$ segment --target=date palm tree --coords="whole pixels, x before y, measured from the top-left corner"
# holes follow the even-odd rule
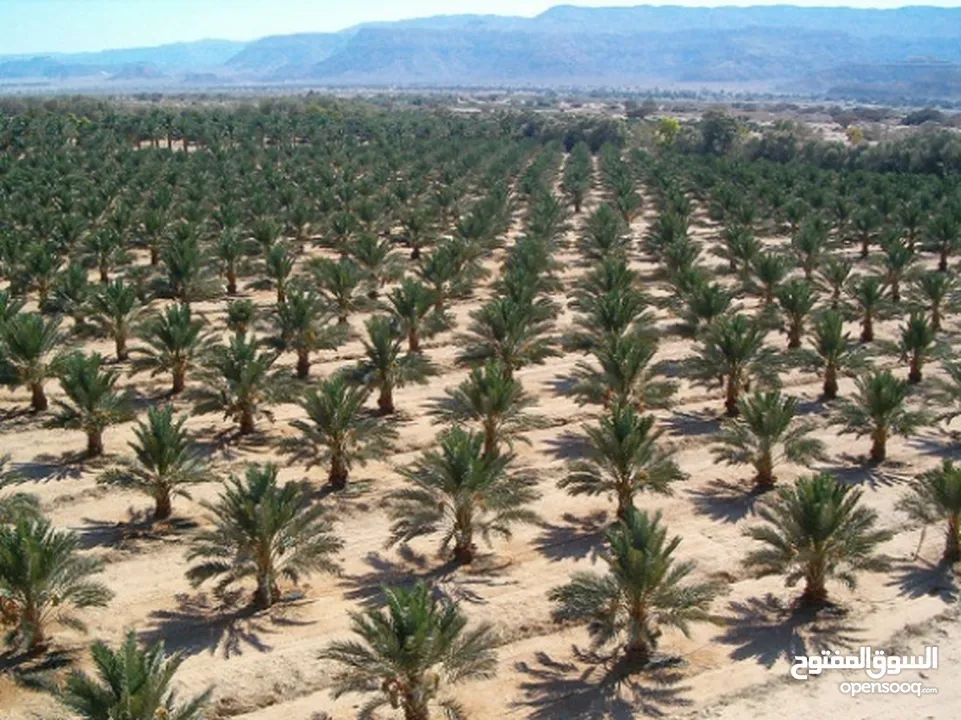
[[[88,281],[88,270],[78,263],[69,263],[65,270],[59,274],[54,283],[51,300],[48,305],[57,312],[70,316],[73,321],[72,332],[79,334],[86,330],[90,302],[94,295],[94,286]],[[0,299],[0,323],[20,311],[23,306],[22,301],[14,306]],[[12,313],[8,310],[13,307]]]
[[[308,392],[302,404],[310,421],[295,420],[291,423],[301,434],[293,448],[295,456],[308,459],[310,464],[329,463],[328,485],[335,490],[343,490],[346,486],[350,470],[354,464],[365,465],[368,460],[379,458],[387,454],[397,436],[395,429],[364,409],[371,392],[368,388],[351,385],[343,374],[338,374],[320,382],[315,388]]]
[[[938,272],[947,272],[949,257],[957,252],[961,244],[961,224],[951,213],[942,211],[931,220],[928,226],[926,234],[927,236],[926,249],[937,254],[939,258]]]
[[[478,424],[484,434],[484,453],[494,453],[504,446],[512,449],[516,441],[529,443],[522,433],[546,426],[545,418],[525,412],[538,401],[526,392],[518,380],[505,377],[502,367],[495,361],[490,361],[481,368],[474,368],[466,380],[456,387],[447,389],[445,398],[437,402],[431,410],[437,421],[460,425],[470,423]]]
[[[60,332],[60,321],[56,319],[46,320],[38,313],[20,313],[14,315],[0,325],[0,377],[5,385],[15,387],[25,386],[31,390],[31,408],[38,413],[47,410],[48,402],[44,388],[46,381],[57,374],[61,356],[56,351],[63,345],[63,338]]]
[[[874,327],[875,321],[884,317],[889,309],[889,302],[884,292],[883,278],[876,275],[863,275],[849,287],[849,295],[853,307],[860,317],[862,330],[860,338],[861,343],[868,343],[874,341]]]
[[[845,259],[835,256],[828,256],[820,268],[818,282],[828,295],[831,309],[837,310],[841,307],[843,297],[852,278],[853,264]]]
[[[403,353],[404,338],[398,326],[388,317],[378,316],[368,320],[366,324],[368,337],[364,342],[366,357],[349,371],[351,378],[365,386],[379,389],[378,406],[382,414],[388,415],[395,412],[393,391],[410,383],[426,384],[430,376],[436,374],[435,368],[423,354],[413,352]]]
[[[133,326],[143,309],[139,301],[136,290],[133,286],[126,284],[120,277],[103,286],[101,290],[91,298],[91,309],[94,315],[94,320],[102,333],[108,336],[114,341],[117,360],[122,362],[128,359],[127,341]]]
[[[648,491],[663,494],[671,494],[671,484],[686,477],[668,451],[658,444],[662,432],[654,429],[654,416],[640,414],[630,405],[616,403],[597,425],[583,427],[588,448],[586,459],[574,461],[570,467],[570,472],[558,482],[558,486],[574,495],[612,495],[617,498],[619,518],[624,518],[633,504],[635,493]]]
[[[760,254],[755,260],[752,266],[753,282],[753,291],[761,300],[765,307],[771,307],[775,301],[777,289],[790,272],[792,265],[791,259],[787,256],[776,252],[768,251]]]
[[[684,304],[681,314],[682,321],[679,328],[682,335],[694,338],[699,337],[705,329],[710,327],[716,319],[733,310],[734,293],[717,282],[710,282],[704,279],[694,281],[684,294],[682,298]]]
[[[908,436],[926,422],[926,416],[920,412],[910,410],[907,406],[910,385],[907,381],[896,378],[890,370],[871,370],[856,379],[856,394],[851,398],[842,400],[836,410],[836,423],[842,426],[841,434],[853,434],[859,437],[870,434],[872,441],[870,457],[872,462],[883,462],[886,458],[887,439],[893,435]]]
[[[269,463],[262,466],[249,464],[242,479],[232,475],[216,503],[202,502],[214,527],[199,534],[187,554],[189,562],[200,561],[187,570],[187,577],[195,588],[209,580],[216,580],[215,594],[221,598],[232,586],[251,578],[256,580],[253,604],[260,609],[269,608],[282,598],[279,582],[282,578],[297,584],[302,576],[320,572],[336,573],[340,569],[333,558],[344,545],[333,533],[324,506],[312,502],[312,490],[307,485],[291,482],[282,486],[277,483],[278,467]]]
[[[244,262],[250,253],[250,248],[247,242],[237,230],[231,228],[225,230],[217,239],[214,251],[215,256],[219,263],[221,273],[225,281],[227,295],[232,297],[236,295],[238,290],[237,286],[238,276],[241,271]]]
[[[767,385],[777,385],[777,374],[772,351],[764,346],[764,332],[758,322],[740,313],[721,317],[708,329],[696,347],[697,354],[691,362],[690,368],[695,381],[708,386],[720,382],[725,390],[725,409],[728,417],[736,417],[739,411],[738,400],[742,392],[748,388],[752,380],[756,379]]]
[[[709,620],[708,608],[718,590],[710,584],[686,582],[696,565],[690,561],[679,561],[675,554],[681,542],[680,536],[668,537],[667,528],[662,525],[660,512],[652,517],[632,507],[606,532],[606,547],[599,555],[607,566],[607,573],[579,572],[572,575],[570,583],[550,590],[547,598],[556,605],[552,613],[555,621],[587,621],[589,632],[595,645],[601,648],[621,640],[624,654],[632,665],[643,666],[649,662],[662,634],[661,627],[675,627],[688,636],[690,622]]]
[[[227,330],[236,334],[246,335],[251,329],[259,316],[257,307],[252,300],[246,299],[231,300],[227,305],[226,322]]]
[[[891,302],[895,304],[901,302],[901,285],[917,258],[915,254],[897,235],[886,240],[882,245],[883,255],[880,262],[885,285],[889,288]]]
[[[87,555],[80,555],[78,538],[73,532],[55,530],[48,521],[19,516],[14,524],[0,526],[0,606],[3,610],[4,624],[10,627],[7,643],[29,651],[43,647],[48,641],[48,627],[52,620],[81,630],[85,626],[70,610],[105,606],[113,595],[105,586],[90,578],[102,571],[102,561]]]
[[[274,352],[258,350],[258,343],[253,336],[235,335],[227,343],[213,346],[202,370],[201,384],[193,394],[197,402],[195,409],[198,413],[222,411],[225,418],[237,422],[241,436],[255,433],[255,420],[259,414],[272,419],[272,415],[265,405],[286,400],[290,395],[290,388],[285,375],[274,371],[273,366],[279,356]]]
[[[170,517],[172,510],[172,496],[190,498],[188,486],[213,479],[213,475],[184,426],[187,416],[174,417],[172,407],[168,405],[161,408],[149,408],[145,422],[140,421],[134,429],[135,442],[129,443],[136,459],[124,459],[119,466],[103,473],[97,481],[101,484],[132,489],[151,497],[155,504],[153,516],[155,520],[164,520]]]
[[[800,600],[801,606],[818,607],[828,603],[827,580],[836,578],[849,587],[855,587],[858,572],[883,571],[889,564],[888,559],[876,552],[879,545],[891,537],[892,533],[877,528],[877,514],[860,503],[862,492],[849,485],[839,483],[829,474],[824,473],[799,479],[793,487],[779,488],[773,502],[757,511],[764,524],[747,529],[747,535],[765,546],[751,552],[745,559],[745,565],[760,576],[785,575],[788,586],[792,587],[803,579],[804,587]]]
[[[645,335],[629,334],[622,336],[612,336],[593,349],[591,362],[580,361],[575,365],[572,392],[580,403],[596,403],[608,407],[619,403],[632,405],[640,411],[652,408],[663,408],[668,406],[676,390],[676,383],[659,377],[660,366],[651,362],[657,349],[656,341]]]
[[[791,249],[795,256],[798,265],[804,272],[805,280],[809,283],[813,282],[815,272],[821,265],[828,248],[829,239],[828,226],[819,219],[815,218],[805,223],[791,239]]]
[[[492,536],[511,538],[511,526],[520,523],[536,523],[539,519],[527,506],[539,497],[536,478],[528,474],[510,471],[515,455],[494,450],[485,453],[483,435],[454,426],[441,434],[438,449],[424,452],[418,460],[399,471],[410,485],[392,492],[387,496],[388,514],[392,519],[390,544],[405,543],[414,538],[442,531],[441,550],[449,553],[458,564],[470,564],[476,552],[475,540],[479,535],[490,546]]]
[[[822,398],[829,401],[837,398],[839,376],[843,373],[849,373],[863,368],[865,363],[864,355],[859,346],[851,340],[850,333],[844,332],[844,318],[838,310],[828,309],[817,318],[809,340],[811,347],[802,353],[802,361],[812,370],[823,374]]]
[[[212,339],[205,331],[205,320],[193,316],[190,306],[181,303],[168,306],[141,326],[137,337],[145,344],[134,349],[133,372],[149,370],[152,377],[162,373],[170,373],[172,378],[171,393],[176,395],[184,390],[188,373],[198,365],[200,358],[211,349]]]
[[[466,618],[457,605],[445,599],[440,599],[422,581],[409,588],[383,588],[385,606],[351,614],[351,627],[356,639],[333,642],[322,653],[320,658],[337,662],[342,671],[334,678],[334,697],[352,693],[374,696],[360,710],[361,716],[372,717],[376,710],[388,705],[403,712],[405,720],[430,720],[433,704],[438,704],[447,718],[457,719],[465,717],[464,709],[456,700],[443,694],[445,688],[468,680],[492,678],[496,670],[496,637],[492,627],[485,623],[469,629]]]
[[[758,393],[739,399],[739,417],[727,421],[715,440],[716,445],[713,451],[715,459],[731,465],[750,464],[755,470],[754,482],[760,491],[771,489],[776,481],[774,470],[783,460],[798,465],[805,465],[814,460],[824,459],[826,452],[825,444],[809,435],[814,429],[812,422],[797,419],[798,400],[792,397],[783,397],[779,390]]]
[[[403,267],[397,255],[393,250],[393,245],[390,239],[381,238],[371,233],[362,233],[349,245],[349,257],[355,262],[365,276],[365,282],[369,286],[368,295],[369,299],[376,299],[384,285],[398,278],[403,273]]]
[[[323,349],[335,349],[347,338],[342,325],[332,326],[328,323],[331,318],[328,307],[317,294],[299,287],[293,287],[287,291],[284,302],[277,305],[274,310],[274,316],[277,327],[277,334],[272,340],[274,345],[281,350],[292,350],[297,354],[296,374],[299,379],[306,379],[310,371],[310,353]]]
[[[101,456],[104,452],[103,433],[109,426],[122,423],[132,419],[134,414],[129,392],[120,392],[115,388],[120,376],[117,371],[103,369],[104,359],[98,354],[85,355],[75,352],[65,358],[59,380],[66,399],[55,399],[56,411],[47,424],[51,427],[83,430],[87,439],[86,457],[90,459]]]
[[[435,310],[435,299],[433,291],[422,283],[410,277],[405,277],[399,286],[395,287],[387,299],[387,308],[395,319],[396,323],[407,338],[409,353],[421,353],[421,340],[428,339],[450,326],[451,319],[441,312]]]
[[[338,261],[321,258],[311,260],[310,267],[321,296],[334,308],[340,324],[346,324],[351,314],[369,309],[371,305],[370,299],[365,295],[368,291],[368,283],[365,277],[365,273],[357,263],[348,258],[342,258]]]
[[[909,366],[908,383],[916,384],[921,382],[923,366],[932,356],[936,350],[936,333],[930,322],[925,315],[913,311],[900,330],[900,339],[898,347],[902,360],[908,362]]]
[[[956,312],[961,306],[961,283],[956,275],[950,273],[932,272],[922,272],[915,276],[909,289],[911,304],[930,314],[932,326],[936,332],[941,332],[944,319],[948,314]]]
[[[507,377],[512,377],[515,370],[531,364],[541,364],[548,358],[557,354],[553,340],[546,334],[553,328],[550,320],[536,317],[530,306],[517,302],[510,298],[502,297],[490,301],[479,309],[470,313],[471,320],[466,334],[461,337],[459,343],[464,347],[457,359],[459,363],[477,367],[492,359],[499,360]]]
[[[784,327],[788,336],[788,349],[796,349],[801,347],[802,339],[806,322],[819,299],[810,282],[799,280],[791,280],[780,286],[775,294],[779,308],[784,318]]]
[[[945,544],[942,561],[951,565],[961,560],[961,469],[957,468],[952,461],[944,460],[942,466],[921,474],[912,482],[911,490],[901,498],[898,508],[913,519],[926,525],[938,522],[945,523]]]
[[[654,313],[649,310],[649,299],[642,293],[633,288],[623,288],[617,287],[599,295],[578,297],[572,304],[581,314],[575,317],[572,331],[562,339],[564,347],[571,350],[589,352],[610,338],[617,337],[630,333],[645,333],[653,336]]]
[[[76,671],[69,675],[62,690],[58,692],[58,699],[73,713],[84,720],[153,720],[161,718],[165,720],[203,720],[206,715],[205,706],[209,703],[211,691],[205,692],[184,703],[180,702],[172,686],[174,677],[185,658],[179,654],[167,655],[163,641],[143,648],[138,645],[135,631],[130,631],[116,651],[99,640],[91,646],[91,656],[96,673],[93,677],[84,672]]]

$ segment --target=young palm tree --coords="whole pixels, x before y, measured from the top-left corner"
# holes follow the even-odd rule
[[[861,343],[873,342],[874,338],[874,322],[883,317],[889,308],[889,302],[884,292],[883,278],[876,275],[866,275],[860,277],[849,289],[850,299],[861,319],[862,332],[860,338]]]
[[[927,231],[927,249],[938,254],[939,258],[938,272],[947,272],[949,257],[961,247],[961,225],[950,212],[941,212],[930,221]]]
[[[227,229],[218,238],[214,249],[215,255],[220,265],[221,273],[226,283],[226,294],[231,297],[237,295],[237,285],[238,275],[244,261],[250,253],[250,249],[244,238],[235,229]]]
[[[441,433],[438,449],[424,452],[418,460],[399,472],[411,485],[393,492],[387,496],[388,513],[393,523],[391,527],[391,544],[405,542],[418,537],[442,531],[441,550],[450,553],[455,561],[462,564],[472,563],[476,552],[475,538],[479,535],[490,546],[492,536],[511,538],[511,525],[522,523],[536,523],[539,517],[526,507],[539,497],[536,478],[531,475],[509,471],[515,455],[494,450],[485,453],[483,435],[456,426]]]
[[[802,338],[806,321],[816,305],[818,298],[810,282],[798,280],[791,280],[779,287],[776,293],[778,305],[784,317],[784,323],[788,338],[788,349],[796,349],[801,347]]]
[[[25,305],[25,300],[18,298],[12,296],[10,290],[0,290],[0,327],[19,314]],[[66,306],[73,307],[69,302],[64,305],[58,305],[58,309],[62,308],[60,312],[70,312]],[[86,280],[86,273],[81,267],[80,270]],[[81,306],[86,300],[86,294],[80,302]],[[72,264],[68,269],[78,267]]]
[[[772,352],[763,346],[764,332],[758,323],[741,314],[721,316],[706,332],[697,347],[697,355],[691,362],[692,374],[697,382],[712,385],[719,382],[725,387],[725,409],[728,417],[736,417],[738,413],[738,400],[741,394],[755,378],[771,385],[777,385],[777,376]]]
[[[849,333],[844,331],[844,318],[838,310],[828,309],[817,319],[810,338],[811,349],[802,354],[802,358],[812,371],[823,373],[822,397],[826,400],[833,400],[837,398],[839,375],[864,368],[864,356],[859,346],[852,341]]]
[[[346,324],[350,314],[366,310],[371,307],[370,299],[366,296],[368,285],[364,272],[358,264],[348,258],[343,258],[336,262],[325,258],[311,260],[310,267],[321,295],[335,310],[340,324]]]
[[[102,562],[94,557],[78,555],[78,537],[73,533],[53,529],[48,521],[21,516],[12,525],[0,525],[0,606],[3,610],[4,624],[12,626],[6,641],[26,650],[32,650],[47,644],[47,629],[52,620],[83,630],[83,624],[67,610],[105,606],[113,594],[103,585],[90,578],[102,570]]]
[[[873,440],[869,458],[874,462],[882,462],[886,457],[886,447],[888,438],[893,435],[908,436],[927,421],[923,413],[909,410],[906,405],[910,387],[909,382],[895,378],[889,370],[873,370],[856,378],[857,389],[854,398],[842,400],[836,411],[836,422],[842,426],[841,434],[849,433],[860,437],[869,434]]]
[[[376,316],[366,322],[368,337],[364,342],[367,358],[359,362],[350,372],[352,378],[368,387],[379,389],[378,406],[382,414],[391,414],[395,412],[393,393],[395,389],[411,383],[426,384],[430,376],[436,373],[435,368],[425,356],[419,353],[403,353],[404,338],[400,330],[390,317]]]
[[[207,691],[185,703],[181,703],[171,686],[175,675],[183,661],[181,654],[166,655],[163,641],[144,648],[138,646],[135,632],[130,630],[119,649],[113,650],[98,640],[91,648],[91,655],[96,673],[95,678],[78,670],[69,675],[62,690],[57,693],[61,702],[82,720],[156,720],[203,720],[206,715],[205,706],[209,703],[211,691]]]
[[[422,283],[410,277],[405,277],[399,286],[395,288],[387,298],[388,308],[400,329],[407,337],[409,353],[421,352],[420,343],[449,327],[451,319],[441,312],[435,311],[435,297],[433,291]]]
[[[771,504],[760,509],[758,514],[766,524],[747,529],[747,535],[764,544],[764,548],[753,551],[746,557],[745,564],[760,576],[786,575],[787,586],[792,587],[803,578],[805,585],[800,601],[803,606],[818,607],[828,602],[827,579],[836,578],[849,587],[854,587],[858,572],[885,570],[889,564],[887,558],[876,553],[877,547],[892,536],[890,532],[877,529],[877,513],[860,505],[861,491],[838,482],[827,473],[799,479],[793,487],[780,488]]]
[[[57,374],[61,356],[55,354],[63,343],[59,320],[45,320],[39,313],[18,313],[0,325],[0,377],[5,385],[14,387],[25,386],[31,390],[31,408],[38,413],[48,409],[48,402],[44,389],[45,382]]]
[[[777,289],[790,272],[792,265],[792,261],[788,256],[773,252],[762,252],[755,260],[752,266],[755,287],[753,291],[758,295],[765,307],[770,307],[774,302]]]
[[[661,627],[676,627],[688,636],[689,622],[709,620],[708,608],[717,591],[711,584],[684,582],[696,567],[693,562],[676,560],[675,553],[682,540],[678,535],[668,539],[667,528],[662,525],[660,512],[651,516],[632,507],[606,534],[606,548],[599,554],[609,568],[605,576],[591,571],[574,573],[569,584],[552,589],[547,597],[555,604],[554,621],[586,621],[595,645],[602,647],[624,638],[623,652],[630,663],[642,666],[649,662],[662,633]]]
[[[754,481],[760,491],[773,488],[776,478],[774,472],[776,466],[785,460],[802,466],[825,457],[826,449],[822,441],[809,437],[814,427],[812,423],[797,419],[797,398],[783,397],[779,390],[765,392],[759,392],[739,400],[739,413],[738,418],[727,421],[715,441],[718,445],[712,450],[716,460],[723,461],[730,465],[750,464],[755,470]]]
[[[114,388],[120,377],[118,372],[103,369],[104,359],[98,354],[85,355],[76,352],[65,359],[60,377],[60,384],[66,400],[55,400],[56,412],[48,423],[50,427],[83,430],[87,439],[86,458],[96,458],[103,454],[103,433],[107,427],[129,421],[134,415],[129,392],[119,392]]]
[[[579,362],[575,365],[572,392],[580,403],[596,403],[608,407],[619,403],[632,405],[638,410],[667,407],[676,391],[676,383],[658,377],[659,367],[651,362],[657,349],[657,343],[647,336],[635,334],[613,336],[594,348],[592,362]]]
[[[295,420],[291,424],[302,433],[295,446],[295,455],[309,458],[310,464],[329,463],[328,483],[332,489],[341,490],[346,487],[350,470],[355,463],[365,465],[368,460],[385,456],[397,435],[394,429],[365,410],[364,406],[370,395],[370,389],[351,385],[341,373],[322,381],[307,394],[303,402],[309,421]]]
[[[259,288],[264,287],[274,289],[276,293],[276,301],[279,305],[285,301],[295,261],[293,257],[281,243],[275,243],[267,252],[264,262],[264,280],[254,284]]]
[[[916,259],[915,253],[896,235],[882,244],[884,254],[881,260],[884,282],[890,290],[890,299],[892,303],[899,303],[901,299],[901,285]]]
[[[734,293],[717,282],[711,282],[705,280],[695,280],[683,295],[684,308],[681,312],[682,321],[679,328],[682,335],[694,338],[699,337],[705,329],[710,327],[716,319],[731,311]]]
[[[335,349],[346,339],[343,325],[332,326],[328,323],[330,316],[326,304],[313,292],[295,286],[287,291],[285,301],[276,306],[274,313],[278,331],[272,343],[280,350],[292,350],[297,354],[296,374],[299,379],[307,379],[310,369],[310,353],[322,349]]]
[[[851,262],[835,256],[829,256],[822,265],[819,271],[819,283],[828,295],[831,309],[840,309],[842,302],[842,297],[848,287],[852,276],[853,266]]]
[[[589,446],[587,459],[572,462],[569,474],[559,481],[557,485],[573,495],[614,495],[618,500],[618,518],[624,518],[633,505],[634,495],[638,492],[650,491],[663,494],[671,494],[670,484],[686,477],[668,451],[658,445],[662,432],[654,429],[654,416],[639,414],[631,405],[615,404],[607,415],[603,416],[597,425],[584,427],[586,439]]]
[[[728,261],[730,273],[740,275],[743,280],[748,276],[750,269],[763,249],[760,243],[750,229],[742,225],[736,224],[724,227],[721,236],[724,245],[716,252],[719,256]]]
[[[106,285],[110,280],[110,272],[125,260],[125,254],[123,250],[121,237],[114,229],[107,227],[91,232],[86,236],[84,244],[85,255],[88,263],[98,269],[101,284]]]
[[[870,246],[876,235],[883,218],[871,207],[864,207],[861,211],[857,212],[852,219],[852,227],[856,240],[861,244],[860,256],[863,260],[868,257],[870,250]]]
[[[815,218],[801,226],[798,233],[791,239],[791,248],[796,257],[798,266],[804,271],[805,280],[809,283],[813,282],[813,274],[821,265],[828,248],[828,226]]]
[[[297,584],[302,576],[316,572],[339,572],[338,564],[331,558],[342,549],[343,543],[333,533],[322,506],[312,502],[312,491],[307,485],[292,482],[281,486],[277,482],[278,467],[273,464],[247,466],[244,478],[231,477],[217,503],[201,503],[209,512],[213,528],[199,534],[187,555],[189,561],[201,561],[187,570],[187,576],[194,587],[216,578],[215,594],[221,598],[233,585],[254,577],[257,586],[252,600],[257,608],[267,609],[282,598],[279,582],[282,578]]]
[[[86,330],[90,303],[94,295],[94,286],[88,281],[88,270],[78,263],[70,263],[64,271],[59,274],[54,283],[52,297],[47,306],[58,312],[70,316],[74,323],[72,330],[77,335]],[[23,308],[22,302],[11,305],[8,300],[0,299],[0,324]]]
[[[174,226],[172,234],[162,251],[161,258],[166,274],[163,284],[164,295],[185,304],[207,298],[216,294],[211,287],[211,280],[205,272],[207,263],[200,242],[198,228],[189,223],[185,222]]]
[[[921,474],[912,483],[911,491],[901,498],[898,508],[906,513],[913,519],[926,524],[945,522],[945,546],[942,558],[945,563],[953,565],[961,559],[961,468],[957,468],[952,461],[945,460],[941,467]]]
[[[525,392],[519,381],[513,378],[506,378],[500,365],[492,360],[481,368],[473,369],[467,379],[457,387],[445,390],[447,397],[437,402],[430,412],[438,421],[453,424],[477,423],[481,427],[484,438],[484,452],[489,454],[497,451],[503,446],[513,449],[514,441],[529,443],[522,433],[545,426],[545,419],[525,411],[537,403],[537,399]]]
[[[926,312],[930,313],[932,326],[936,332],[941,332],[944,318],[950,313],[956,312],[961,306],[961,285],[956,275],[950,273],[932,272],[923,272],[916,275],[910,287],[910,292],[912,304]]]
[[[91,297],[91,309],[94,314],[94,320],[102,332],[114,340],[116,356],[118,361],[126,361],[128,356],[127,342],[131,329],[142,309],[135,288],[124,283],[122,279],[118,278],[102,287],[100,292]]]
[[[200,413],[223,411],[225,418],[238,422],[240,435],[249,435],[255,431],[255,420],[259,414],[272,420],[272,414],[263,406],[287,400],[290,395],[290,388],[286,375],[273,371],[273,366],[279,356],[275,353],[258,350],[258,341],[252,336],[234,335],[227,344],[213,346],[202,370],[202,385],[195,391],[196,411]]]
[[[922,370],[925,363],[935,353],[936,341],[936,332],[927,318],[921,313],[913,312],[900,332],[900,340],[898,348],[903,360],[909,363],[908,381],[913,384],[921,383],[922,378]]]
[[[375,695],[362,708],[361,713],[369,717],[385,705],[402,710],[405,720],[431,720],[431,705],[438,703],[448,718],[462,718],[466,716],[460,704],[451,697],[441,697],[442,685],[454,685],[466,680],[492,678],[496,672],[495,635],[491,626],[484,624],[472,629],[467,629],[467,620],[456,604],[437,598],[422,581],[410,588],[384,588],[385,607],[351,614],[351,627],[358,639],[334,642],[322,652],[321,658],[338,663],[344,670],[335,678],[333,694],[337,697],[350,693]]]
[[[575,299],[571,305],[582,313],[576,317],[573,324],[574,328],[563,340],[564,347],[571,350],[588,352],[612,337],[617,337],[630,333],[642,333],[653,335],[654,314],[649,310],[649,299],[642,293],[633,288],[624,288],[616,287],[602,294],[594,296],[583,295]]]
[[[397,255],[393,250],[393,244],[389,238],[379,238],[376,234],[362,233],[357,238],[349,247],[349,253],[351,258],[360,268],[366,276],[365,281],[369,285],[368,298],[376,299],[381,289],[388,283],[398,278],[403,273],[403,267]]]
[[[546,336],[552,326],[552,321],[535,317],[530,307],[508,298],[498,298],[488,302],[478,310],[471,312],[471,322],[468,327],[468,332],[459,340],[465,347],[458,357],[460,363],[475,366],[483,364],[492,359],[498,360],[503,365],[506,377],[512,377],[515,370],[530,364],[541,364],[548,358],[557,354],[552,339]]]
[[[171,393],[176,395],[184,390],[188,373],[196,366],[200,358],[209,351],[213,339],[204,332],[205,323],[201,318],[194,319],[189,304],[177,304],[168,306],[157,315],[144,323],[137,335],[146,345],[134,349],[133,371],[150,370],[152,376],[170,372],[172,377]]]
[[[258,318],[258,311],[257,307],[252,300],[247,299],[231,300],[227,305],[227,311],[226,324],[228,331],[237,334],[246,335],[251,329]]]
[[[210,480],[213,476],[184,426],[187,416],[174,418],[172,406],[148,409],[146,422],[139,422],[134,429],[136,442],[129,443],[136,460],[124,459],[120,467],[109,470],[100,476],[98,483],[132,489],[152,497],[155,504],[153,516],[155,520],[164,520],[170,517],[172,510],[171,499],[174,495],[190,499],[188,486]]]

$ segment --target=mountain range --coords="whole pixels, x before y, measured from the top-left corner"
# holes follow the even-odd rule
[[[909,7],[892,10],[782,6],[700,8],[667,6],[592,8],[560,5],[532,18],[485,15],[455,15],[359,25],[336,33],[308,33],[265,37],[247,43],[217,40],[87,53],[0,57],[0,90],[101,88],[174,90],[179,87],[286,86],[361,86],[697,88],[702,87],[813,94],[891,94],[895,97],[961,98],[961,8]]]

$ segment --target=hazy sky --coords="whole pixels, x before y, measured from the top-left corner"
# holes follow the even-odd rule
[[[335,31],[362,22],[462,13],[487,13],[533,16],[563,0],[258,0],[0,0],[0,55],[45,52],[72,52],[110,48],[147,46],[208,38],[247,40],[267,35],[303,32]],[[700,0],[674,0],[669,4],[684,5],[767,4],[826,5],[889,8],[912,4],[955,6],[961,4],[961,0],[929,0],[919,3],[891,0],[850,0],[844,3],[825,0],[757,0],[751,2],[716,2]],[[637,0],[568,0],[569,4],[588,6],[628,6],[640,4]]]

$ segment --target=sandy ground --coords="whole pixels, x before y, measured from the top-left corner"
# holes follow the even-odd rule
[[[920,533],[893,509],[907,478],[938,463],[951,444],[940,430],[890,442],[888,464],[868,471],[862,464],[869,441],[837,436],[820,413],[818,434],[830,447],[831,459],[818,465],[863,488],[866,503],[880,512],[884,526],[904,530],[883,548],[896,560],[892,573],[863,576],[857,591],[830,588],[848,614],[804,624],[788,608],[796,593],[778,578],[752,579],[739,563],[751,545],[742,530],[755,521],[747,468],[717,466],[707,449],[723,406],[720,391],[682,385],[677,407],[656,414],[688,478],[671,497],[639,496],[638,506],[662,512],[671,531],[684,537],[678,555],[698,562],[697,576],[726,583],[726,592],[712,607],[722,623],[695,625],[690,639],[671,630],[662,637],[662,650],[683,656],[682,666],[657,676],[641,675],[617,687],[604,680],[604,670],[584,654],[589,642],[584,628],[560,628],[551,623],[547,590],[566,581],[571,571],[592,567],[592,555],[615,508],[611,498],[572,498],[554,486],[568,459],[577,453],[576,433],[596,415],[596,407],[580,407],[560,392],[579,356],[569,354],[517,373],[553,426],[529,433],[530,446],[519,445],[520,462],[540,473],[542,527],[520,527],[511,542],[500,542],[471,569],[447,572],[432,537],[415,541],[408,552],[385,549],[388,525],[381,500],[402,482],[393,469],[412,461],[440,429],[425,414],[431,403],[467,374],[453,365],[457,347],[451,332],[426,343],[428,355],[444,372],[428,385],[401,388],[394,399],[402,416],[397,454],[357,470],[346,496],[329,500],[346,543],[341,577],[313,576],[303,588],[304,598],[263,614],[217,609],[209,596],[187,584],[185,551],[197,526],[207,522],[197,501],[217,498],[217,482],[198,487],[192,501],[175,500],[176,529],[160,537],[131,537],[123,523],[150,508],[144,496],[96,486],[97,472],[125,452],[132,437],[130,424],[106,432],[107,459],[97,467],[85,467],[69,460],[83,449],[82,433],[42,429],[42,419],[20,412],[29,400],[23,392],[0,391],[0,452],[10,452],[15,465],[33,478],[26,489],[39,495],[53,522],[81,534],[84,551],[107,561],[103,579],[117,596],[107,609],[84,612],[90,638],[59,628],[57,638],[67,647],[80,648],[92,637],[115,643],[129,628],[188,656],[177,679],[185,694],[215,686],[214,716],[261,720],[347,719],[355,717],[361,697],[330,698],[331,666],[316,657],[329,640],[346,636],[348,613],[377,602],[379,585],[424,576],[458,599],[472,620],[492,622],[502,638],[497,679],[465,685],[456,692],[474,718],[624,718],[640,716],[742,718],[773,717],[789,703],[794,710],[842,711],[845,717],[956,717],[960,690],[948,680],[961,653],[958,627],[933,622],[953,599],[955,585],[933,567],[942,546],[939,532],[931,530],[915,559]],[[935,637],[942,649],[942,668],[930,680],[942,693],[922,698],[873,696],[844,700],[833,676],[802,684],[789,680],[790,657],[827,648],[892,647],[910,623],[925,628],[909,642]],[[288,422],[303,413],[294,405],[276,408],[276,423],[261,422],[262,434],[241,444],[222,441],[227,425],[218,415],[192,416],[188,424],[209,447],[218,468],[225,472],[247,461],[280,460],[283,479],[324,483],[325,468],[291,467],[278,453],[278,440],[295,434]],[[0,676],[0,718],[15,720],[65,717],[48,697],[28,691]],[[797,372],[784,379],[787,391],[800,397],[807,412],[819,413],[817,377]],[[362,353],[358,337],[338,351],[318,353],[311,374],[320,377]],[[691,342],[667,335],[658,357],[678,359],[691,353]],[[151,381],[142,375],[130,380],[148,399],[162,396],[168,379]],[[573,244],[559,255],[567,281],[580,273]],[[483,287],[475,299],[455,307],[459,328],[490,291]],[[652,219],[650,201],[631,229],[639,239]],[[709,244],[715,241],[717,229],[700,220],[695,233]],[[223,316],[221,302],[199,306],[216,322]],[[809,469],[784,466],[778,476],[786,482]],[[596,190],[583,215],[574,219],[570,239],[598,200]],[[273,301],[271,293],[250,294],[265,308]],[[648,279],[654,266],[637,259],[636,266]],[[560,332],[571,323],[567,309],[557,323]],[[882,323],[881,334],[891,336],[897,322]],[[786,339],[772,332],[769,343],[782,348]],[[109,342],[89,344],[109,354]],[[364,317],[354,317],[351,326],[361,330]],[[495,268],[504,255],[500,250],[489,264]]]

